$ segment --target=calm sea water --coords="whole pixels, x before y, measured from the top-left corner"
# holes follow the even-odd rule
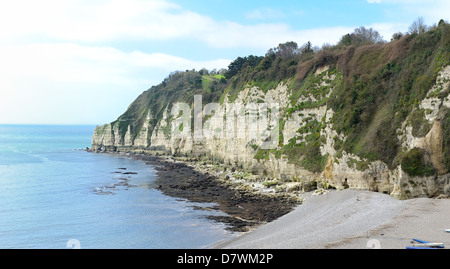
[[[92,249],[161,249],[200,248],[234,236],[225,230],[223,225],[206,219],[208,214],[222,214],[218,212],[194,209],[194,203],[165,196],[154,188],[155,171],[150,165],[125,157],[103,154],[94,154],[79,150],[89,145],[95,126],[22,126],[0,125],[0,248],[27,248],[61,249],[69,247],[78,247]]]

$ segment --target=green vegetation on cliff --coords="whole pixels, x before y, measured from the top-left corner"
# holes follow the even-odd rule
[[[423,99],[436,81],[437,74],[444,66],[448,65],[450,57],[450,25],[441,22],[439,27],[419,35],[408,35],[399,40],[387,44],[373,45],[356,48],[349,47],[339,58],[337,64],[344,71],[344,83],[334,90],[328,104],[335,112],[333,119],[334,128],[348,137],[342,145],[343,149],[370,160],[381,160],[390,165],[395,165],[394,159],[400,152],[400,146],[396,135],[396,131]],[[429,127],[413,125],[423,136],[422,128],[426,129]]]
[[[450,25],[442,20],[438,25],[423,31],[412,31],[408,34],[396,33],[390,42],[384,42],[376,31],[362,27],[342,37],[341,41],[333,46],[328,45],[318,49],[309,42],[300,47],[294,42],[281,43],[278,47],[270,49],[264,56],[239,57],[230,64],[229,69],[221,73],[191,70],[174,72],[161,83],[142,93],[113,124],[118,123],[123,138],[130,125],[132,140],[136,137],[149,113],[152,115],[149,130],[150,134],[165,112],[175,102],[193,103],[194,95],[202,95],[204,105],[212,102],[223,103],[227,95],[229,102],[234,101],[240,91],[250,86],[256,86],[264,92],[275,88],[282,82],[289,87],[289,104],[281,112],[280,127],[281,131],[278,149],[262,150],[253,145],[256,159],[269,159],[269,154],[274,154],[275,158],[287,157],[289,161],[313,172],[322,172],[329,156],[321,154],[320,147],[326,142],[322,132],[326,126],[323,120],[310,119],[297,131],[297,135],[285,145],[283,131],[286,121],[301,110],[325,107],[334,111],[331,121],[333,130],[346,139],[335,137],[334,148],[339,156],[345,151],[368,161],[381,160],[392,168],[400,164],[409,175],[427,175],[435,173],[434,168],[424,161],[423,151],[414,149],[404,153],[396,132],[406,120],[412,127],[413,136],[424,137],[432,127],[425,119],[426,111],[418,106],[435,83],[439,72],[450,63]],[[446,168],[450,172],[450,122],[448,110],[441,112],[443,132],[443,153]],[[431,95],[441,100],[448,97],[449,88],[438,87]],[[367,168],[367,163],[358,161],[351,164],[362,169]],[[315,72],[324,67],[328,67],[325,72]]]
[[[415,148],[405,153],[402,159],[402,169],[406,172],[411,176],[429,176],[435,174],[435,170],[432,165],[425,160],[425,153],[423,149]]]
[[[443,149],[444,163],[447,170],[448,171],[450,171],[450,109],[446,109],[442,122],[443,134]]]

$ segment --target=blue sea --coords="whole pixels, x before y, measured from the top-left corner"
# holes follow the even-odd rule
[[[225,230],[225,225],[207,219],[206,216],[221,212],[200,210],[194,206],[208,206],[166,196],[153,187],[157,176],[153,167],[142,162],[123,156],[91,153],[81,150],[89,146],[95,126],[43,126],[21,125],[0,125],[0,249],[60,249],[71,248],[94,249],[192,249],[203,248],[222,240],[229,239],[235,235]]]

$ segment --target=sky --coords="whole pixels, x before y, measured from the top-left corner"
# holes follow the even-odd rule
[[[271,48],[288,41],[294,41],[301,45],[308,41],[319,47],[326,43],[334,45],[344,35],[361,26],[376,29],[388,42],[394,32],[406,32],[414,20],[422,16],[427,25],[437,24],[440,19],[449,20],[450,0],[344,0],[340,1],[260,0],[108,0],[0,0],[0,124],[86,124],[99,125],[116,120],[142,92],[158,84],[173,71],[205,68],[209,70],[225,68],[236,58],[251,55],[263,55]]]

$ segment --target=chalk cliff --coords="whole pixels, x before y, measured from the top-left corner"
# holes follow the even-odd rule
[[[144,152],[208,158],[220,163],[246,171],[249,179],[257,182],[278,181],[278,191],[318,188],[349,188],[383,192],[400,199],[423,197],[450,196],[450,25],[441,22],[437,28],[421,35],[406,36],[399,40],[388,43],[362,46],[343,46],[321,51],[307,57],[303,54],[286,56],[272,52],[263,57],[246,58],[247,62],[235,73],[218,74],[201,71],[176,72],[138,97],[123,115],[114,122],[97,127],[92,137],[92,151]],[[242,108],[241,113],[229,114],[235,108]],[[195,98],[201,98],[202,104],[199,108]]]

